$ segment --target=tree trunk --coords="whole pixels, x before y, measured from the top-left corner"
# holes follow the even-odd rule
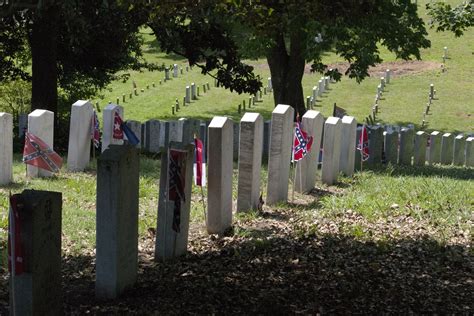
[[[36,12],[30,35],[30,43],[32,58],[32,99],[31,110],[40,109],[45,109],[55,113],[55,119],[57,116],[58,101],[57,82],[58,77],[57,60],[57,48],[58,26],[58,8],[55,6],[48,6]]]
[[[302,116],[306,111],[302,85],[302,79],[304,72],[305,65],[304,50],[303,45],[304,41],[301,34],[295,33],[290,36],[291,43],[290,52],[288,55],[284,39],[283,34],[279,34],[275,39],[276,45],[271,49],[267,55],[267,60],[270,68],[274,98],[275,105],[280,104],[286,104],[292,106],[295,110],[295,117],[297,113]]]

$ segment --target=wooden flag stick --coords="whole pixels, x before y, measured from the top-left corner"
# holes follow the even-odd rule
[[[204,215],[205,223],[207,223],[206,206],[203,188],[202,184],[201,186],[201,198],[203,206],[203,211]]]
[[[292,193],[292,203],[294,203],[295,188],[296,180],[296,171],[297,161],[295,161],[293,162],[293,166],[294,172],[293,170],[294,176],[293,180]]]

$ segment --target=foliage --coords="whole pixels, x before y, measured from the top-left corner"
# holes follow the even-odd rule
[[[16,80],[7,82],[0,86],[0,111],[8,112],[17,118],[19,114],[26,113],[29,111],[31,99],[31,84],[25,81],[21,80]]]
[[[474,25],[474,0],[467,0],[454,7],[448,4],[442,2],[428,3],[426,6],[432,19],[431,23],[431,27],[436,27],[436,31],[451,31],[458,37],[464,34],[464,31]]]

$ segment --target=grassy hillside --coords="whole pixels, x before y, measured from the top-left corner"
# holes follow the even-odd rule
[[[394,55],[381,48],[381,55],[386,63],[371,71],[371,76],[359,84],[354,80],[344,77],[341,82],[331,85],[331,89],[319,101],[316,108],[326,116],[331,115],[333,103],[337,103],[360,121],[371,113],[377,86],[382,74],[379,70],[390,68],[394,70],[391,83],[379,104],[380,112],[378,116],[379,122],[390,124],[403,124],[414,123],[419,129],[428,98],[429,85],[433,83],[437,92],[437,98],[431,108],[431,112],[426,118],[428,130],[436,130],[460,132],[474,132],[474,88],[474,30],[470,29],[462,38],[456,38],[450,33],[437,33],[433,30],[429,30],[429,37],[433,47],[422,51],[422,62],[406,63],[395,60]],[[164,83],[164,72],[130,72],[131,76],[129,81],[112,83],[99,100],[93,100],[103,107],[110,101],[115,102],[116,98],[126,94],[125,111],[126,118],[144,121],[151,118],[170,119],[181,117],[194,117],[208,120],[215,115],[227,115],[238,121],[241,116],[237,112],[237,105],[245,99],[247,104],[249,95],[240,95],[221,88],[214,88],[214,79],[209,76],[202,76],[198,68],[185,72],[186,61],[178,56],[169,56],[160,52],[152,36],[147,30],[143,30],[145,56],[148,60],[167,65],[176,63],[184,69],[184,74]],[[177,98],[181,104],[185,93],[185,87],[193,82],[201,88],[201,97],[172,117],[171,108]],[[273,96],[269,93],[252,111],[260,112],[268,119],[274,106]],[[265,85],[270,73],[265,59],[246,61],[255,66],[255,72],[261,76]],[[304,93],[309,96],[313,87],[322,75],[307,72],[303,79]],[[343,60],[329,52],[324,58],[325,62],[335,65]],[[144,88],[144,92],[130,100],[128,96],[133,90],[133,80],[137,85],[139,91]],[[441,71],[443,47],[448,47],[448,58],[445,65],[446,72]],[[428,22],[424,7],[427,1],[419,1],[420,15]],[[203,95],[201,86],[208,81],[212,89]],[[156,88],[152,87],[152,82],[156,82]],[[146,85],[151,86],[147,91]]]

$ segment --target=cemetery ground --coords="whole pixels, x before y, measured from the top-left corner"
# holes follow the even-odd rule
[[[1,188],[0,208],[8,209],[7,196],[9,189],[17,192],[29,188],[63,192],[62,278],[66,314],[126,313],[147,314],[158,312],[167,314],[198,313],[248,313],[255,312],[281,314],[296,313],[343,313],[349,311],[367,313],[384,312],[388,313],[427,312],[450,313],[473,312],[472,211],[474,204],[474,169],[450,166],[422,167],[392,166],[367,170],[350,178],[341,177],[335,186],[327,186],[319,184],[307,195],[295,193],[294,201],[271,207],[264,205],[263,210],[235,215],[232,229],[222,236],[206,234],[200,190],[194,186],[191,205],[190,241],[188,254],[178,259],[161,263],[153,262],[160,162],[152,157],[142,156],[140,163],[139,252],[139,275],[137,284],[116,301],[96,301],[94,295],[95,263],[95,166],[93,162],[85,173],[68,173],[65,169],[52,179],[27,179],[24,175],[24,166],[16,155],[14,184]],[[7,216],[2,212],[1,225],[1,259],[0,314],[8,313],[7,272],[5,268]],[[262,171],[262,188],[266,187],[266,166]],[[234,176],[234,202],[236,197],[236,176]]]

